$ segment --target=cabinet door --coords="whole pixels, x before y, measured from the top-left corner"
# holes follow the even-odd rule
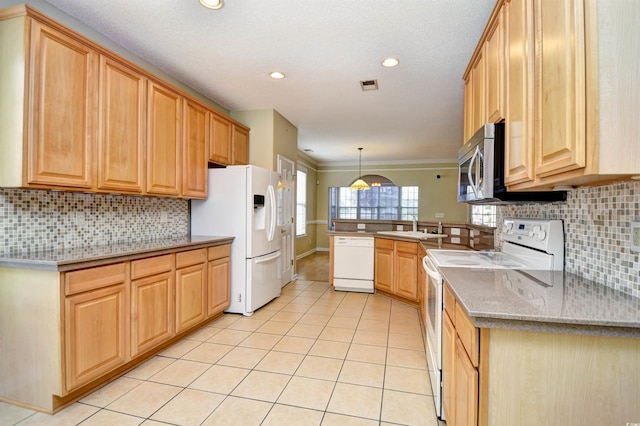
[[[98,54],[87,46],[71,38],[36,21],[32,21],[30,67],[28,132],[28,154],[27,179],[29,184],[73,187],[90,189],[95,187],[95,180],[93,162],[93,150],[96,140],[98,69]]]
[[[377,290],[381,290],[389,292],[393,292],[394,288],[393,285],[394,273],[393,250],[394,249],[384,248],[376,246],[375,251],[374,276],[375,287]],[[376,245],[378,244],[378,239],[376,239]],[[388,240],[382,240],[391,242],[392,246],[392,241]]]
[[[207,316],[209,317],[223,311],[230,304],[230,257],[219,258],[208,262],[207,306]]]
[[[233,125],[232,142],[232,164],[237,165],[245,165],[249,163],[249,132],[243,128]]]
[[[442,340],[442,384],[443,388],[442,403],[446,421],[450,425],[456,425],[455,412],[455,404],[454,400],[456,392],[455,387],[455,354],[456,332],[453,324],[447,313],[443,312],[442,317],[443,321]]]
[[[396,293],[397,295],[412,301],[418,301],[418,295],[417,286],[418,280],[417,274],[418,262],[418,256],[414,253],[409,253],[401,251],[397,251],[395,254],[395,261]],[[416,243],[408,243],[412,245]]]
[[[208,171],[208,149],[210,136],[209,129],[209,112],[202,107],[186,99],[184,105],[184,126],[182,164],[182,195],[191,198],[207,198]]]
[[[503,87],[504,75],[504,26],[503,11],[502,7],[496,19],[488,30],[487,37],[483,49],[484,49],[485,67],[486,72],[485,77],[485,105],[486,121],[493,123],[502,120],[505,116],[503,95],[504,91]]]
[[[472,123],[471,136],[484,125],[486,120],[484,107],[485,97],[484,80],[485,72],[484,68],[485,60],[481,50],[472,68],[472,75],[471,73],[473,94],[472,103]]]
[[[535,129],[536,177],[542,177],[586,166],[586,109],[585,100],[586,92],[585,73],[586,69],[585,54],[584,0],[561,0],[549,2],[534,0],[535,53],[535,73],[536,77],[535,94]]]
[[[455,412],[454,416],[456,425],[469,426],[477,426],[478,400],[478,372],[474,367],[467,355],[460,339],[457,339],[455,345],[455,365],[454,369],[455,381],[455,397],[454,406]]]
[[[128,325],[127,291],[126,285],[122,283],[97,290],[76,294],[65,299],[64,325],[66,390],[70,391],[104,374],[128,361],[127,347]]]
[[[534,174],[533,112],[533,25],[531,1],[525,0],[511,0],[505,3],[506,35],[505,51],[506,59],[506,105],[505,154],[505,180],[507,184],[512,184],[531,181]]]
[[[174,302],[173,298],[174,284],[174,271],[164,273],[132,281],[131,286],[131,353],[132,357],[140,354],[166,340],[174,335]]]
[[[205,299],[207,263],[203,263],[176,270],[176,332],[180,332],[189,328],[199,323],[205,319],[206,315]]]
[[[143,76],[126,66],[106,56],[100,56],[100,96],[99,119],[98,154],[98,189],[113,190],[123,192],[142,193],[144,189],[144,136],[146,85],[146,80]]]
[[[225,165],[232,164],[232,123],[225,119],[215,114],[211,114],[211,128],[212,134],[209,160],[213,162]]]
[[[474,135],[473,128],[473,93],[472,72],[470,72],[466,79],[464,83],[464,122],[463,124],[464,130],[463,145]]]
[[[168,88],[153,81],[148,81],[148,112],[147,135],[147,190],[148,194],[178,196],[180,192],[180,170],[182,145],[181,140],[182,134],[181,130],[182,114],[181,104],[182,100],[179,94]]]

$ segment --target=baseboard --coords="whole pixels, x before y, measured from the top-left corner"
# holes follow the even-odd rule
[[[312,254],[316,252],[329,252],[329,248],[325,248],[322,247],[318,248],[314,248],[306,252],[300,254],[296,256],[296,261],[301,259]]]

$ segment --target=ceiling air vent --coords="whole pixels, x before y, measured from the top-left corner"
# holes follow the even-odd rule
[[[360,81],[360,84],[363,91],[379,90],[378,89],[378,84],[377,80],[363,80],[365,81]]]

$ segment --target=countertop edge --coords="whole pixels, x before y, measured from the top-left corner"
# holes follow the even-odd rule
[[[447,279],[446,282],[465,313],[470,319],[476,328],[496,328],[520,330],[526,331],[606,336],[640,338],[640,324],[633,322],[607,320],[597,321],[590,319],[569,319],[561,317],[548,317],[526,316],[514,314],[505,314],[489,313],[470,310],[465,300],[455,288],[455,283]]]
[[[59,272],[64,272],[138,259],[189,250],[226,244],[231,243],[236,237],[197,236],[198,241],[178,241],[173,243],[168,240],[166,246],[160,247],[146,248],[118,253],[113,253],[69,260],[45,260],[22,258],[24,259],[12,258],[0,258],[0,267],[4,267]]]

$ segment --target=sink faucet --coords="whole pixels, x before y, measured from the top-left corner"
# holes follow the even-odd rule
[[[413,220],[412,224],[413,228],[413,232],[417,232],[417,226],[418,220],[416,216],[413,216]]]

